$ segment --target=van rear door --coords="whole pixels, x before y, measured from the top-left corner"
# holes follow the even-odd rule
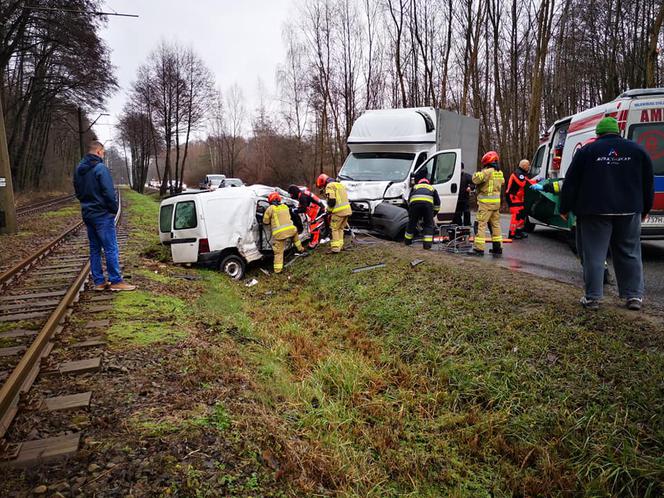
[[[169,245],[172,238],[172,227],[174,208],[174,204],[169,201],[161,203],[159,217],[159,225],[160,241],[162,244]]]
[[[452,219],[456,209],[461,175],[461,149],[450,149],[437,152],[434,154],[425,162],[414,173],[423,169],[427,170],[426,177],[439,194],[441,202],[441,208],[438,217],[439,221],[448,220]]]
[[[171,249],[172,257],[174,263],[195,263],[198,259],[198,255],[199,239],[202,235],[203,228],[199,219],[196,203],[194,199],[184,199],[179,201],[175,204],[172,230]]]

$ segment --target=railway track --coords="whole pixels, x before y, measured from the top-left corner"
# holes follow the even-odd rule
[[[99,357],[55,364],[49,356],[58,338],[66,328],[68,317],[73,314],[75,303],[79,302],[90,272],[86,235],[82,222],[41,248],[32,255],[0,275],[0,405],[0,465],[5,464],[25,466],[75,452],[78,447],[80,434],[74,433],[23,442],[8,442],[6,436],[16,415],[29,398],[27,394],[31,386],[40,375],[54,374],[67,375],[98,370],[101,364]],[[44,399],[39,405],[51,411],[89,404],[91,393],[74,393],[53,399]],[[94,305],[87,311],[107,310],[113,295],[109,293],[98,293],[85,301]],[[127,237],[119,226],[118,239],[120,245]],[[88,341],[88,346],[102,346],[103,341]],[[85,349],[85,344],[74,350],[74,354]],[[118,225],[121,212],[115,219]]]
[[[76,198],[74,194],[70,194],[68,195],[25,206],[17,209],[16,212],[17,217],[23,217],[34,214],[54,208],[72,201]]]

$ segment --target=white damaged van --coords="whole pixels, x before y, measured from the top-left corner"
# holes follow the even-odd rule
[[[288,193],[280,189],[261,185],[254,185],[246,187],[228,188],[209,191],[187,192],[164,199],[160,204],[159,227],[161,244],[170,246],[173,263],[194,263],[218,269],[235,279],[243,278],[247,264],[272,255],[270,227],[262,223],[262,214],[268,205],[267,195],[276,190],[281,194],[284,203],[290,206],[296,206],[297,202],[289,197]],[[305,241],[309,236],[308,226],[304,223],[300,238]]]

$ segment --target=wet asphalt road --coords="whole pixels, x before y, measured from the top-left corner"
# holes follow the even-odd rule
[[[502,259],[495,260],[498,265],[547,278],[573,284],[580,287],[578,299],[582,294],[581,289],[583,285],[580,263],[568,244],[568,233],[555,229],[538,226],[535,231],[526,239],[504,244],[504,255]],[[642,248],[646,288],[646,304],[660,311],[664,311],[664,241],[643,241]],[[508,234],[509,217],[502,216],[503,234]],[[612,295],[617,295],[617,287],[613,285],[605,287],[605,293]],[[610,260],[611,276],[615,275]]]

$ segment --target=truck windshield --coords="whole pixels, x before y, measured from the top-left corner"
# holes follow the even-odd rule
[[[664,123],[659,122],[644,124],[632,125],[629,130],[629,138],[642,145],[649,153],[652,159],[655,176],[664,176]]]
[[[411,167],[415,154],[403,153],[351,153],[347,158],[338,176],[343,180],[366,181],[404,181],[407,177]]]

